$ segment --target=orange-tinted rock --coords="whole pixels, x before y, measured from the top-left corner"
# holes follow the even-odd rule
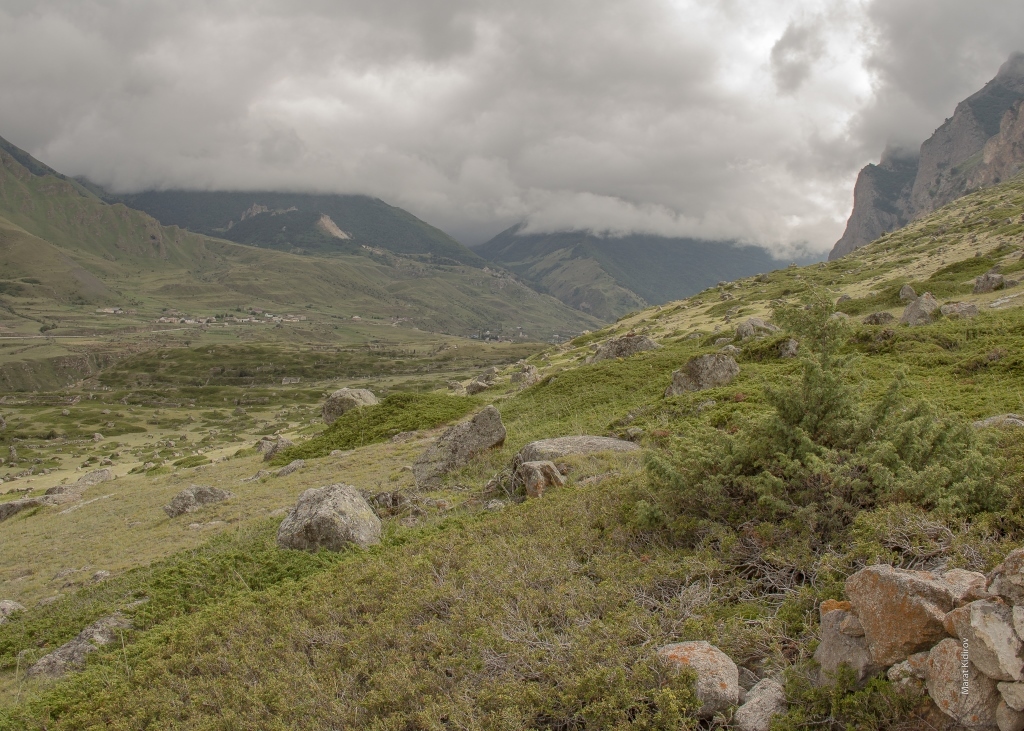
[[[722,711],[738,703],[740,690],[737,666],[724,652],[704,641],[693,641],[667,645],[659,648],[657,652],[660,659],[670,666],[679,669],[691,669],[697,674],[696,695],[703,705],[698,714],[704,718],[710,718],[717,712]]]
[[[863,627],[868,648],[875,664],[887,667],[905,659],[910,655],[928,649],[948,635],[942,623],[946,614],[953,609],[953,599],[948,585],[935,573],[897,569],[887,565],[875,565],[857,572],[847,579],[845,587],[848,598]]]
[[[970,647],[965,651],[959,640],[948,638],[938,643],[929,653],[927,686],[929,694],[940,710],[955,721],[970,729],[995,729],[997,724],[996,711],[1001,699],[995,681],[982,674],[969,660]]]
[[[822,602],[820,606],[820,615],[822,618],[829,612],[838,610],[851,611],[852,607],[849,601],[844,601],[832,599],[829,599]]]

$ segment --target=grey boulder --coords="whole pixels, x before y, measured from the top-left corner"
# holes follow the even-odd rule
[[[984,428],[1007,427],[1024,427],[1024,415],[1020,415],[1012,413],[997,415],[973,422],[972,426],[979,429]]]
[[[435,489],[440,487],[443,476],[449,472],[466,465],[475,455],[504,443],[506,436],[506,431],[498,411],[492,406],[488,406],[468,420],[455,425],[444,432],[416,461],[412,467],[417,487],[421,489]]]
[[[171,519],[186,513],[192,513],[207,505],[223,501],[233,497],[233,493],[217,488],[193,484],[175,495],[169,504],[162,508]]]
[[[904,284],[899,291],[899,299],[904,302],[911,302],[918,298],[916,292],[912,286],[908,284]]]
[[[947,303],[940,306],[940,312],[942,316],[952,319],[969,319],[978,316],[978,309],[976,305],[972,303]]]
[[[311,551],[322,549],[339,551],[352,544],[361,548],[380,543],[381,521],[357,489],[351,485],[334,484],[329,486],[308,489],[300,496],[295,506],[281,524],[277,536],[277,544],[280,548]]]
[[[588,363],[598,362],[602,360],[627,357],[660,347],[655,341],[648,337],[630,333],[622,337],[609,340],[601,345],[594,354],[587,359]]]
[[[1005,281],[1003,275],[994,271],[990,271],[976,278],[973,291],[976,294],[988,293],[1005,287]]]
[[[752,338],[763,337],[778,331],[778,327],[772,324],[766,322],[760,318],[751,317],[738,325],[736,331],[736,338],[740,340],[747,340]]]
[[[746,693],[744,703],[737,710],[733,719],[735,726],[742,731],[770,731],[771,722],[774,717],[786,712],[787,706],[784,688],[776,679],[766,678],[761,680]]]
[[[728,355],[719,353],[693,357],[689,360],[684,367],[672,373],[672,382],[665,392],[665,396],[677,396],[687,392],[699,391],[715,387],[727,385],[733,381],[740,371],[739,367],[734,358]]]
[[[293,442],[282,436],[279,435],[275,437],[266,437],[262,439],[257,443],[256,448],[264,457],[264,461],[270,461],[280,452],[292,446]]]
[[[561,457],[594,453],[599,452],[634,452],[640,450],[640,446],[632,442],[611,437],[583,435],[560,437],[540,440],[529,443],[522,448],[514,460],[516,465],[527,462],[550,461]]]
[[[15,612],[24,611],[25,607],[19,603],[12,600],[0,600],[0,624],[5,623],[10,615],[14,614]]]
[[[841,609],[835,609],[826,613],[821,617],[820,642],[814,654],[814,660],[819,664],[820,672],[819,683],[830,684],[841,666],[846,665],[854,672],[858,684],[862,684],[885,668],[872,660],[862,626],[855,616],[851,612]]]
[[[58,678],[70,671],[80,669],[85,665],[86,657],[101,647],[112,643],[121,636],[121,631],[130,628],[131,624],[127,617],[119,613],[114,614],[100,619],[83,629],[76,637],[53,652],[46,655],[28,668],[27,673],[30,677]]]
[[[909,326],[918,326],[930,324],[934,319],[934,315],[940,306],[937,300],[929,291],[922,295],[908,304],[900,320],[901,323]]]
[[[739,676],[737,667],[733,661],[719,649],[705,641],[690,641],[663,646],[657,650],[658,657],[668,666],[678,670],[687,669],[693,670],[697,674],[696,694],[702,705],[698,712],[699,717],[710,718],[715,714],[737,704],[740,696]]]
[[[863,318],[862,323],[870,325],[882,325],[887,324],[895,320],[895,317],[890,313],[886,311],[881,311],[879,312],[872,313]]]
[[[354,389],[345,387],[335,391],[326,400],[322,408],[322,416],[325,424],[331,424],[348,411],[364,406],[376,405],[378,401],[375,395],[367,389]]]

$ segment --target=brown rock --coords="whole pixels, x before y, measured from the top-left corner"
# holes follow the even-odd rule
[[[852,611],[852,604],[848,601],[828,599],[822,602],[819,608],[820,616],[822,619],[828,612],[840,610],[848,612]]]
[[[995,681],[984,675],[969,661],[970,647],[965,651],[960,640],[946,638],[934,646],[929,653],[927,676],[927,688],[930,696],[940,710],[955,721],[970,729],[992,729],[996,727],[996,710],[1001,700]]]
[[[515,473],[515,480],[517,484],[523,485],[527,496],[531,498],[541,498],[548,487],[556,487],[564,485],[566,481],[552,461],[533,461],[520,464]]]
[[[941,577],[943,582],[949,587],[954,604],[958,607],[980,599],[987,599],[992,597],[986,589],[987,577],[979,572],[962,569],[953,569],[943,573]]]
[[[657,652],[659,658],[669,666],[679,669],[691,669],[697,673],[696,694],[702,705],[697,714],[703,718],[711,718],[714,714],[738,703],[740,690],[737,667],[729,657],[716,647],[704,641],[691,641],[662,646]]]
[[[858,571],[847,579],[845,587],[846,593],[865,631],[865,638],[874,663],[881,666],[890,666],[905,659],[910,655],[928,649],[947,635],[942,623],[946,614],[953,609],[953,600],[949,587],[934,573],[897,569],[887,565],[875,565]]]

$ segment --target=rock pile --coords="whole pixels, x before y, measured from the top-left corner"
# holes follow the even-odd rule
[[[322,416],[325,424],[330,425],[346,412],[364,406],[376,405],[378,401],[375,395],[367,389],[353,389],[345,387],[333,392],[325,402],[322,408]]]
[[[622,337],[609,340],[601,345],[593,355],[587,358],[586,363],[598,362],[602,360],[628,357],[660,347],[655,341],[648,337],[630,333]]]
[[[884,565],[870,566],[848,577],[845,587],[848,602],[829,601],[822,604],[821,642],[814,656],[821,668],[821,682],[828,683],[839,666],[848,665],[861,683],[884,671],[892,682],[916,685],[925,690],[937,709],[965,728],[1007,731],[1024,729],[1024,606],[1024,548],[1010,553],[989,576],[961,569],[939,573],[899,569]]]

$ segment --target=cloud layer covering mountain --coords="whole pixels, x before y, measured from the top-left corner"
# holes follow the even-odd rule
[[[786,254],[799,247],[825,252],[844,229],[857,170],[888,143],[917,146],[963,98],[987,80],[1012,51],[1024,49],[1024,5],[1006,0],[972,4],[948,0],[774,0],[762,3],[686,0],[516,2],[450,0],[300,1],[179,0],[144,4],[123,0],[0,0],[0,132],[62,172],[85,175],[124,193],[149,188],[252,188],[367,193],[404,207],[471,244],[525,218],[527,233],[575,228],[742,240]]]

